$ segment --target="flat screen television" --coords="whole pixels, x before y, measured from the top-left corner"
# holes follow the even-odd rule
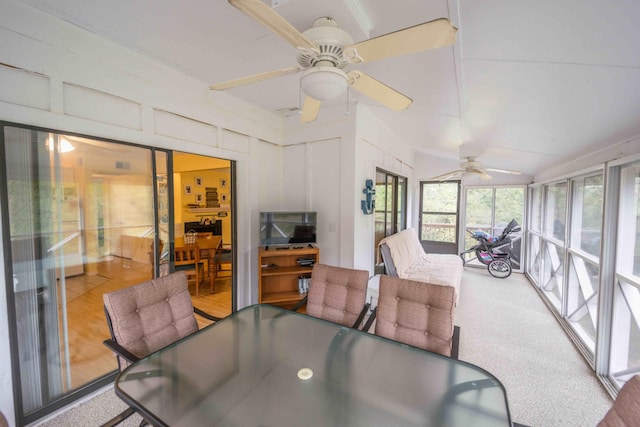
[[[278,246],[316,243],[316,236],[317,216],[317,212],[301,211],[295,212],[291,211],[287,212],[260,212],[260,246]]]

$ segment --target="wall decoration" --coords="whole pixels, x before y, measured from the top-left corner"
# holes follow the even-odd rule
[[[220,202],[223,203],[227,203],[228,201],[228,194],[224,193],[221,193],[220,196]]]
[[[198,176],[196,176],[194,180],[195,180],[195,186],[201,186],[203,185],[203,181],[202,177]]]
[[[374,209],[375,205],[375,190],[373,180],[367,179],[365,183],[365,187],[362,191],[365,196],[365,200],[361,200],[361,208],[364,214],[367,215],[373,214]]]
[[[195,197],[196,203],[202,203],[204,199],[202,193],[196,193]]]
[[[184,193],[185,195],[189,195],[192,194],[192,186],[188,184],[184,186]]]
[[[227,179],[225,178],[221,178],[220,181],[220,187],[222,188],[226,188],[227,186]]]

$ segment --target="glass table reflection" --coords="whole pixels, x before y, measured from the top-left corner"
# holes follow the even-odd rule
[[[254,305],[246,308],[132,365],[120,374],[115,383],[116,394],[154,424],[172,426],[428,426],[510,426],[510,419],[505,389],[497,379],[479,367],[304,315],[267,305]]]

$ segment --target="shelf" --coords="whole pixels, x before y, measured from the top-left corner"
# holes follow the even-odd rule
[[[316,246],[310,247],[306,245],[302,247],[296,246],[281,248],[260,248],[258,259],[259,264],[258,289],[259,302],[277,305],[286,308],[292,308],[298,302],[303,299],[306,294],[298,292],[299,276],[310,277],[314,266],[298,265],[298,258],[312,259],[315,263],[319,263],[319,250]],[[276,267],[261,267],[270,264]]]
[[[297,274],[307,274],[312,272],[312,266],[306,267],[294,266],[292,267],[282,267],[262,268],[261,271],[262,276],[275,276]]]
[[[213,213],[224,212],[228,212],[230,211],[230,207],[219,207],[217,208],[186,208],[187,211],[191,213]]]
[[[273,304],[295,302],[302,300],[307,294],[305,293],[300,293],[296,291],[287,291],[285,292],[265,293],[262,297],[262,303]]]

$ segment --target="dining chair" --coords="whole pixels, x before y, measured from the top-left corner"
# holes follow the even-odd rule
[[[369,308],[369,304],[365,304],[369,275],[368,271],[351,269],[321,264],[315,264],[312,270],[308,294],[293,309],[297,312],[306,302],[306,314],[346,326],[358,328]]]
[[[636,375],[628,380],[620,390],[612,406],[597,426],[600,427],[628,427],[640,425],[640,375]]]
[[[216,252],[215,260],[216,268],[216,274],[222,270],[222,265],[232,265],[233,259],[232,252],[232,248],[224,246]]]
[[[168,275],[150,280],[133,286],[107,293],[103,295],[104,309],[111,338],[104,341],[105,345],[115,353],[118,364],[118,369],[122,370],[130,364],[197,331],[198,325],[194,313],[213,322],[221,320],[193,306],[188,287],[187,275],[183,270]],[[133,408],[129,408],[106,423],[102,427],[115,426],[134,413]]]
[[[195,294],[197,298],[199,295],[199,287],[204,278],[204,264],[200,258],[200,250],[197,244],[193,245],[189,245],[174,248],[174,261],[175,271],[184,271],[188,278],[193,276],[195,283]]]
[[[155,244],[153,241],[150,246],[149,256],[151,267],[151,272],[150,276],[152,279],[155,275],[155,273],[156,253],[160,255],[159,259],[161,257],[164,246],[164,243],[162,239],[159,239],[158,250],[156,251],[154,250]]]
[[[454,325],[455,288],[448,286],[437,285],[385,275],[381,275],[380,280],[378,304],[362,330],[368,330],[374,318],[376,322],[374,331],[376,335],[434,352],[457,359],[458,355],[460,328]]]

